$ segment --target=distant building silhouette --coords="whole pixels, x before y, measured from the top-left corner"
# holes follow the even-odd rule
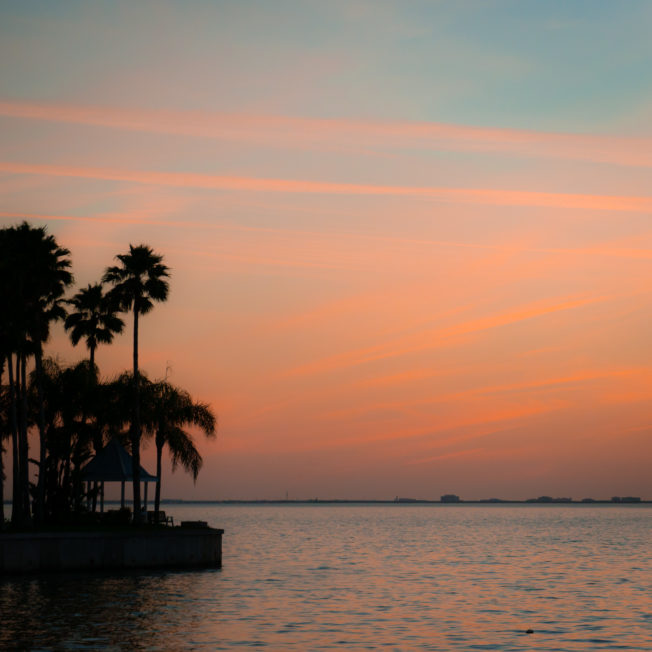
[[[615,496],[611,498],[611,502],[618,503],[641,503],[641,497],[628,496],[624,497]]]
[[[456,503],[460,502],[460,500],[459,496],[452,494],[445,494],[440,497],[440,501],[443,503]]]

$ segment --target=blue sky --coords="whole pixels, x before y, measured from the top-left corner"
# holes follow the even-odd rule
[[[652,101],[651,60],[649,41],[652,7],[646,2],[433,2],[273,3],[241,2],[155,3],[3,3],[1,76],[3,96],[15,99],[64,100],[123,104],[149,108],[161,105],[224,111],[242,111],[263,106],[276,113],[334,117],[381,117],[569,131],[606,131],[629,128],[633,107],[648,107]],[[151,79],[151,67],[160,67],[165,73]]]

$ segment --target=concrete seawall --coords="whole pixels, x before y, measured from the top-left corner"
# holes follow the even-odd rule
[[[59,571],[120,569],[222,567],[221,543],[223,530],[210,528],[190,528],[179,527],[136,531],[123,530],[112,532],[67,532],[17,533],[0,535],[0,574]]]

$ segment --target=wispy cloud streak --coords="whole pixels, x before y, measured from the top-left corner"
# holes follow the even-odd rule
[[[451,203],[499,206],[542,207],[627,212],[652,212],[652,197],[642,196],[579,194],[473,188],[415,187],[314,181],[213,175],[196,173],[145,171],[109,168],[63,166],[58,165],[6,162],[0,162],[0,172],[12,174],[23,174],[94,179],[173,187],[252,192],[337,195],[400,196],[431,199]]]
[[[360,350],[347,352],[312,362],[285,372],[286,376],[297,376],[315,374],[333,371],[345,367],[352,367],[384,359],[396,357],[447,346],[451,339],[466,336],[563,311],[579,308],[607,300],[608,297],[569,298],[550,303],[541,302],[518,307],[512,310],[494,314],[456,324],[450,327],[425,331],[407,340],[406,339]]]
[[[578,134],[463,125],[445,123],[311,118],[276,115],[211,113],[194,111],[144,110],[110,107],[47,103],[0,101],[0,116],[23,119],[74,124],[143,132],[215,139],[288,148],[348,149],[352,147],[410,147],[435,150],[503,153],[522,156],[569,159],[638,167],[652,167],[652,139],[596,134]]]

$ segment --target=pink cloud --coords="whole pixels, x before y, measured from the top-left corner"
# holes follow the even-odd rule
[[[0,162],[0,172],[12,174],[22,174],[108,180],[151,185],[233,191],[339,195],[400,196],[428,198],[451,203],[499,206],[562,208],[628,212],[652,212],[652,197],[641,196],[599,195],[487,189],[479,188],[451,188],[398,186],[261,178],[213,175],[195,173],[144,171],[121,169]]]
[[[294,148],[348,149],[352,147],[412,147],[422,149],[504,153],[522,156],[570,159],[642,167],[652,167],[652,138],[588,134],[561,133],[450,124],[446,123],[308,118],[272,115],[210,113],[193,111],[141,110],[109,107],[27,102],[0,101],[0,115],[14,118],[85,125],[125,130],[189,136]]]

